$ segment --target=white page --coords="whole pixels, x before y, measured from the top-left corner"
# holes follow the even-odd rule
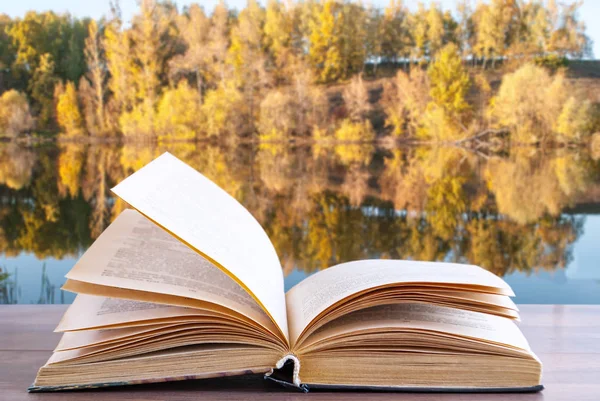
[[[261,304],[287,339],[288,331],[282,268],[276,252],[266,233],[255,218],[236,200],[207,178],[169,153],[165,153],[123,181],[112,190],[118,196],[152,220],[182,240],[235,279]]]

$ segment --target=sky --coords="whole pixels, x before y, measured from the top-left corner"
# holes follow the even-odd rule
[[[109,0],[82,1],[78,0],[21,0],[17,1],[3,0],[0,6],[0,13],[5,13],[12,17],[21,17],[29,10],[43,11],[50,10],[57,12],[68,12],[77,17],[89,17],[98,18],[109,13]],[[581,16],[587,27],[588,36],[594,41],[593,48],[595,58],[600,58],[600,24],[598,20],[600,13],[600,0],[585,0],[581,10]],[[120,0],[123,15],[127,21],[137,9],[136,0]],[[194,1],[184,0],[175,0],[176,4],[180,7],[195,1],[200,4],[207,10],[212,10],[219,0],[198,0]],[[242,9],[247,0],[228,0],[227,3],[230,8]],[[440,0],[444,9],[454,9],[456,0]],[[378,7],[384,7],[390,0],[373,0],[369,2]],[[416,7],[418,0],[405,0],[405,4],[412,8]],[[265,4],[265,0],[260,1]]]

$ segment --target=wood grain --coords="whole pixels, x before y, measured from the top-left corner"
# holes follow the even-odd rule
[[[547,387],[543,392],[534,394],[426,394],[313,392],[309,394],[293,393],[265,382],[260,376],[145,385],[82,392],[29,394],[25,390],[33,381],[38,368],[46,362],[61,335],[52,332],[67,307],[60,305],[16,305],[12,306],[0,306],[0,400],[13,401],[34,400],[38,401],[119,400],[127,401],[162,400],[262,400],[298,400],[302,399],[345,400],[363,399],[384,400],[466,400],[470,401],[489,400],[549,401],[558,400],[575,400],[580,401],[600,399],[600,306],[520,305],[522,320],[520,327],[544,365],[543,384]]]

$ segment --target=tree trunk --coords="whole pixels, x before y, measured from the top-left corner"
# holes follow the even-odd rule
[[[201,74],[198,68],[197,70],[196,68],[197,89],[199,94],[200,101],[200,105],[204,104],[203,103],[203,82]]]

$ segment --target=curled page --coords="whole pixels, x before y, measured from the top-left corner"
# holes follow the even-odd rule
[[[165,153],[123,181],[112,190],[115,194],[209,260],[240,284],[261,306],[277,326],[287,342],[288,330],[282,268],[276,252],[266,233],[254,217],[236,200],[207,178],[169,153]]]
[[[287,292],[286,297],[290,327],[290,342],[294,345],[306,326],[322,312],[331,306],[349,296],[365,290],[387,285],[413,284],[446,285],[461,285],[484,289],[491,293],[514,296],[512,290],[503,280],[491,273],[477,266],[461,264],[396,260],[362,260],[337,265],[309,277],[302,281]]]
[[[111,296],[111,289],[141,291],[152,296],[142,299],[156,303],[165,303],[163,295],[178,297],[184,302],[188,300],[200,300],[209,307],[206,303],[215,304],[210,310],[217,310],[221,306],[248,318],[275,333],[277,329],[265,312],[247,292],[226,274],[200,255],[176,239],[134,210],[129,209],[122,212],[117,218],[90,247],[66,276],[69,280],[63,288],[80,293],[87,293],[79,286],[74,288],[72,280],[76,283],[86,283],[102,287],[98,294],[104,296]]]

